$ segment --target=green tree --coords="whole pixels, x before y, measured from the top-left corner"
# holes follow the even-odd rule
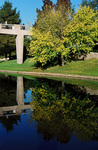
[[[96,107],[94,102],[88,98],[88,96],[84,94],[85,96],[83,97],[79,95],[75,94],[73,97],[72,92],[67,92],[68,88],[65,85],[66,89],[64,89],[64,93],[61,94],[62,88],[61,86],[56,86],[56,88],[53,88],[53,85],[50,86],[50,85],[44,82],[45,83],[42,83],[40,87],[38,86],[34,86],[32,89],[32,95],[34,96],[34,100],[31,101],[31,105],[33,109],[33,111],[32,115],[30,119],[30,122],[35,121],[37,121],[37,132],[43,134],[45,140],[48,141],[52,139],[53,137],[57,137],[57,140],[62,143],[67,143],[70,139],[73,133],[74,134],[78,136],[76,137],[80,140],[84,141],[88,141],[93,140],[96,136],[97,128],[97,113],[94,113]],[[48,131],[47,129],[48,127]]]
[[[7,54],[9,54],[9,58],[11,58],[11,53],[16,54],[15,49],[16,51],[15,42],[15,36],[9,35],[0,35],[0,55],[5,55],[5,58],[7,58]],[[6,59],[5,59],[6,61],[8,60]]]
[[[81,6],[83,7],[84,6],[90,7],[90,8],[94,9],[95,12],[97,10],[98,12],[98,0],[82,0]],[[95,46],[93,47],[93,51],[98,52],[98,45],[96,45],[97,41],[95,39],[94,43],[95,41]],[[97,37],[98,39],[98,35],[97,33]]]
[[[12,3],[8,2],[10,1],[5,1],[3,6],[1,7],[0,8],[0,22],[4,24],[6,20],[8,24],[20,24],[21,22],[20,16],[20,12],[18,12],[20,11],[16,12],[16,8],[14,9],[12,9]],[[11,53],[14,49],[15,51],[15,36],[7,35],[0,35],[0,53],[1,55],[3,51],[5,54],[5,58],[7,57],[7,53],[9,53],[11,56]]]
[[[17,116],[9,116],[9,118],[5,117],[0,117],[0,122],[5,129],[6,129],[7,133],[11,133],[14,129],[16,124],[17,127],[20,121],[21,123],[21,118],[18,114]]]
[[[37,12],[37,22],[40,17],[40,16],[42,13],[45,13],[47,7],[50,8],[50,6],[53,7],[53,2],[51,0],[43,0],[43,5],[41,10],[37,8],[36,11]],[[46,6],[48,6],[46,7]]]
[[[65,30],[64,38],[65,48],[68,53],[68,55],[71,54],[78,54],[78,55],[83,53],[87,53],[93,49],[91,48],[95,45],[94,41],[98,41],[97,35],[98,33],[98,23],[96,15],[97,17],[97,10],[95,13],[94,10],[89,7],[84,6],[82,9],[81,5],[79,10],[75,13],[73,21],[72,19],[66,27],[65,25],[65,29],[64,32]]]
[[[96,10],[97,9],[98,11],[98,0],[82,0],[81,6],[85,6],[85,4],[88,8],[88,6],[93,9]]]
[[[47,6],[46,4],[45,13],[42,12],[36,23],[36,27],[34,28],[33,29],[33,35],[32,37],[33,39],[30,46],[30,53],[34,56],[33,61],[37,62],[37,61],[41,63],[43,65],[47,65],[45,64],[53,62],[54,59],[58,59],[59,57],[61,58],[62,66],[64,66],[64,60],[65,54],[63,52],[65,47],[64,46],[63,42],[64,32],[64,28],[69,21],[70,21],[72,14],[72,12],[69,8],[65,9],[62,4],[58,6],[55,6],[55,12],[51,5]],[[38,44],[39,43],[41,44]]]
[[[95,13],[94,10],[89,7],[80,7],[77,12],[73,15],[72,10],[70,9],[65,10],[62,5],[59,5],[58,9],[54,10],[50,5],[50,9],[46,7],[45,13],[42,13],[40,17],[36,23],[36,27],[32,29],[32,39],[30,47],[30,52],[33,57],[34,55],[33,61],[36,62],[40,62],[42,66],[44,66],[52,62],[60,57],[62,66],[64,66],[64,62],[68,60],[69,59],[71,55],[80,55],[84,53],[86,54],[87,53],[93,49],[91,48],[95,45],[94,41],[98,41],[97,34],[98,34],[97,17],[97,10]],[[63,9],[64,11],[61,10]]]
[[[23,60],[24,62],[27,58],[29,53],[29,49],[31,40],[31,38],[26,36],[24,38],[24,49]]]
[[[8,24],[20,24],[21,22],[20,16],[20,12],[18,12],[20,11],[16,12],[16,8],[12,9],[12,3],[8,2],[10,1],[5,1],[3,6],[1,7],[0,8],[0,21],[1,23],[5,23],[6,20]]]

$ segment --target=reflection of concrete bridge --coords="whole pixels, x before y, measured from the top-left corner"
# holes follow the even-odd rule
[[[23,112],[21,111],[29,108],[31,108],[30,103],[29,105],[25,105],[24,100],[24,90],[23,81],[23,77],[17,77],[17,93],[16,100],[18,105],[16,106],[10,106],[4,107],[0,107],[0,117],[6,115],[6,116],[13,115],[19,115]],[[8,113],[11,112],[10,114]]]
[[[0,24],[0,34],[17,35],[16,36],[16,48],[17,58],[17,62],[18,64],[22,64],[23,62],[23,50],[24,36],[26,35],[27,36],[31,35],[30,31],[28,30],[22,30],[22,26],[20,25],[18,25],[14,24],[16,25],[12,25],[6,24],[8,25],[4,24]]]

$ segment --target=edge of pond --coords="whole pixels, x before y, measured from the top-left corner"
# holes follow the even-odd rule
[[[0,70],[1,73],[5,73],[18,74],[24,75],[37,76],[50,77],[54,77],[67,78],[78,79],[87,80],[91,80],[98,81],[98,76],[88,76],[80,75],[68,74],[54,73],[49,73],[43,72],[45,73],[41,72],[32,72],[20,71],[16,71],[4,70]]]

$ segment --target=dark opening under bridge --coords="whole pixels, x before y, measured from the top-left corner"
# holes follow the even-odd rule
[[[23,54],[24,40],[24,36],[31,36],[30,30],[26,30],[22,29],[22,25],[12,24],[6,24],[8,25],[4,24],[0,24],[0,34],[15,35],[16,35],[16,47],[17,61],[18,64],[22,64],[23,62]]]

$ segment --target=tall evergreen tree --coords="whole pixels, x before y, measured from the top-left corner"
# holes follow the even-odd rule
[[[41,0],[43,1],[43,5],[41,10],[37,8],[36,10],[37,14],[37,22],[39,18],[40,18],[41,14],[45,12],[47,10],[49,10],[50,6],[53,7],[54,7],[53,2],[50,0]],[[35,24],[36,26],[36,21]]]
[[[16,12],[16,8],[12,9],[12,3],[11,3],[7,1],[5,1],[3,6],[1,7],[0,8],[0,22],[3,23],[4,23],[6,20],[8,24],[20,24],[21,22],[20,16],[20,12],[18,12],[20,11]]]
[[[20,24],[21,22],[20,16],[20,12],[18,12],[20,11],[16,12],[16,8],[12,9],[12,3],[8,2],[10,1],[5,1],[3,6],[1,7],[0,8],[0,23],[4,24],[6,20],[8,24]],[[9,54],[9,58],[10,56],[12,51],[15,50],[15,36],[7,35],[0,35],[0,54],[3,54],[4,51],[5,57],[6,59],[8,52]]]
[[[46,6],[53,6],[53,2],[50,0],[43,0],[43,2],[42,11],[46,10]]]
[[[85,6],[85,5],[90,7],[95,10],[98,10],[98,0],[82,0],[82,1],[81,5],[84,6]]]
[[[70,0],[57,0],[56,7],[59,8],[59,6],[65,7],[66,9],[67,10],[71,4]]]

